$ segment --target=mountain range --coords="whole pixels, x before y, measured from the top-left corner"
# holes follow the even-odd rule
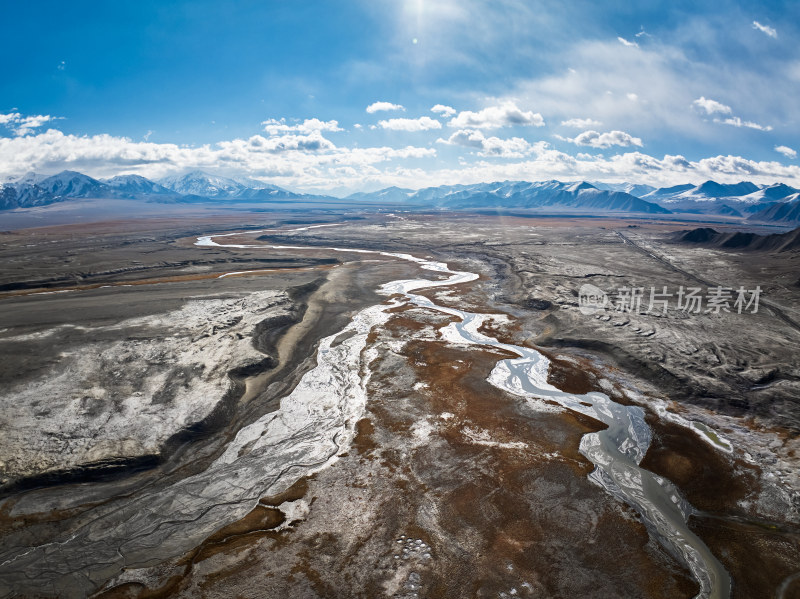
[[[680,213],[713,215],[745,219],[750,221],[800,225],[800,190],[781,183],[770,185],[758,185],[751,182],[728,184],[707,181],[699,185],[686,184],[663,188],[633,183],[565,183],[557,181],[534,182],[508,181],[470,185],[454,185],[425,188],[418,191],[392,187],[372,193],[351,194],[350,199],[381,199],[444,209],[483,209],[514,208],[601,212],[629,212],[655,214]]]
[[[674,212],[682,213],[707,214],[740,217],[762,222],[800,222],[800,205],[797,201],[800,196],[799,190],[782,183],[765,186],[744,181],[734,184],[722,184],[712,181],[707,181],[699,185],[687,184],[658,189],[645,185],[638,185],[629,183],[615,184],[596,183],[597,188],[629,192],[644,200],[656,203]]]
[[[354,193],[343,199],[326,196],[300,194],[256,179],[226,177],[195,171],[154,181],[138,175],[120,175],[106,179],[96,179],[75,171],[64,171],[51,176],[30,173],[0,186],[0,210],[41,206],[77,198],[102,198],[138,200],[152,202],[230,202],[265,203],[298,200],[335,204],[345,202],[383,207],[404,208],[415,210],[467,210],[485,212],[513,209],[530,212],[671,214],[680,213],[713,215],[753,221],[787,224],[800,223],[800,190],[781,183],[766,186],[747,182],[728,184],[707,181],[699,185],[687,184],[663,188],[633,183],[570,182],[550,181],[509,181],[463,185],[444,185],[416,190],[391,186],[374,192]]]
[[[185,175],[169,177],[159,180],[159,184],[172,192],[185,196],[194,196],[212,199],[261,199],[292,198],[300,197],[303,195],[290,192],[280,187],[252,179],[235,179],[207,174],[201,171],[193,171]]]
[[[742,182],[734,184],[722,184],[712,181],[707,181],[697,186],[683,185],[667,188],[656,189],[641,196],[644,200],[656,202],[674,212],[721,215],[739,217],[748,217],[752,220],[763,221],[772,221],[776,220],[768,210],[776,203],[790,203],[797,200],[799,190],[781,183],[765,186],[760,186],[750,182]]]
[[[439,209],[473,210],[524,209],[559,211],[610,212],[630,212],[654,214],[665,214],[671,211],[656,204],[642,200],[625,192],[602,190],[586,182],[570,183],[555,181],[534,182],[516,181],[430,187],[414,192],[394,188],[392,196],[397,199],[404,194],[408,203]],[[387,191],[383,190],[378,196]]]
[[[95,179],[79,172],[66,170],[51,176],[30,173],[0,186],[0,210],[40,206],[68,200],[73,198],[128,199],[162,202],[178,202],[234,200],[241,201],[259,201],[325,198],[325,196],[312,196],[291,192],[277,186],[250,179],[234,179],[207,174],[201,171],[193,171],[184,175],[154,181],[138,175],[120,175],[106,179]]]
[[[705,227],[676,233],[673,238],[676,242],[741,251],[775,251],[780,252],[800,249],[800,227],[785,233],[764,235],[748,232],[733,232],[723,233],[711,228]]]

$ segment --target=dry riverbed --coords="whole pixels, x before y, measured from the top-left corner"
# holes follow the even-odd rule
[[[483,330],[506,342],[540,348],[551,361],[548,382],[571,393],[602,391],[621,404],[643,406],[654,438],[641,466],[674,482],[697,511],[689,523],[733,577],[733,597],[790,596],[798,590],[800,482],[798,478],[798,333],[766,310],[754,315],[580,314],[576,290],[587,280],[598,286],[689,284],[690,274],[752,286],[764,267],[772,274],[792,271],[791,256],[763,256],[761,266],[716,252],[710,269],[706,253],[671,247],[667,240],[676,223],[565,219],[506,219],[445,217],[381,218],[310,230],[277,220],[245,223],[252,231],[224,242],[245,245],[316,246],[314,250],[194,247],[211,224],[196,221],[132,234],[108,224],[88,238],[69,228],[13,233],[0,251],[14,262],[0,272],[5,291],[37,293],[1,299],[0,334],[4,412],[2,450],[6,497],[0,506],[5,562],[30,549],[106,527],[125,541],[127,523],[168,517],[172,496],[188,520],[167,538],[148,532],[160,549],[114,567],[68,571],[50,583],[26,587],[22,577],[0,575],[3,591],[76,596],[98,588],[105,597],[203,596],[282,597],[442,597],[693,596],[699,587],[681,561],[650,535],[635,511],[589,480],[592,465],[578,450],[583,435],[603,429],[601,422],[545,402],[531,402],[496,389],[486,379],[505,351],[455,343],[441,332],[453,316],[403,303],[385,304],[367,329],[345,328],[358,311],[387,301],[374,291],[387,280],[441,276],[393,256],[326,249],[367,249],[430,256],[481,276],[472,282],[422,292],[441,306],[506,316],[485,322]],[[300,437],[294,433],[279,442],[274,422],[297,425],[281,398],[325,391],[301,378],[320,364],[314,352],[360,347],[358,365],[336,359],[329,390],[355,375],[364,392],[362,407],[349,408],[329,461],[305,440],[286,452]],[[769,288],[774,301],[789,310],[800,307],[799,295],[786,283]],[[313,455],[314,466],[262,482],[257,478]],[[34,576],[39,559],[58,565],[59,553],[32,553],[23,566]],[[190,514],[207,500],[214,510],[191,527]],[[231,483],[243,490],[226,511],[212,496],[233,497]],[[82,264],[69,277],[49,256]],[[639,250],[621,241],[618,230],[638,243]],[[123,554],[147,554],[135,543]],[[764,567],[749,567],[755,554]]]

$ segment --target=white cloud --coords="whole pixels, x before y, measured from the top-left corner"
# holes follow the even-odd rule
[[[356,181],[368,175],[377,176],[380,172],[375,165],[394,160],[404,160],[436,156],[436,149],[410,146],[399,148],[383,147],[339,148],[318,131],[305,135],[266,136],[255,135],[247,139],[236,139],[198,146],[180,146],[176,144],[145,142],[105,134],[89,136],[68,135],[54,128],[40,134],[0,139],[0,161],[6,174],[19,176],[30,170],[47,173],[68,169],[78,170],[97,177],[111,176],[122,173],[132,173],[155,178],[172,173],[198,168],[274,179],[274,183],[309,189],[330,189],[344,183],[343,169],[352,168],[358,173]]]
[[[515,137],[508,139],[501,139],[497,137],[485,137],[482,131],[466,129],[456,131],[447,139],[438,138],[437,143],[475,148],[481,151],[477,155],[510,158],[518,158],[529,154],[534,151],[534,147],[523,138]]]
[[[48,122],[55,120],[59,118],[48,115],[35,115],[23,116],[17,112],[0,114],[0,125],[3,125],[12,131],[16,136],[24,136],[29,134],[35,129],[39,128]]]
[[[393,185],[404,187],[419,187],[433,185],[510,180],[525,180],[534,181],[551,179],[568,180],[600,180],[610,182],[621,182],[633,180],[658,187],[690,182],[698,184],[711,178],[722,183],[732,183],[747,179],[757,183],[770,184],[779,179],[796,186],[800,180],[800,167],[773,162],[757,162],[736,156],[716,156],[693,162],[680,155],[668,155],[658,158],[639,152],[631,152],[606,158],[599,154],[574,156],[552,149],[544,141],[534,145],[533,156],[524,160],[501,162],[486,159],[472,163],[461,161],[457,168],[448,168],[435,171],[399,167],[385,169],[374,177],[367,175],[359,185],[371,180],[374,187]]]
[[[35,129],[39,128],[46,123],[56,119],[56,118],[49,115],[35,115],[33,116],[28,116],[20,119],[14,131],[15,135],[22,136],[29,134]]]
[[[630,92],[626,94],[626,97],[631,101],[638,101],[639,96],[635,93]]]
[[[555,150],[545,142],[526,145],[525,140],[486,138],[482,141],[468,134],[463,140],[475,147],[483,158],[476,161],[463,160],[455,167],[436,170],[419,168],[402,161],[436,157],[435,149],[410,146],[399,148],[383,147],[349,148],[337,147],[317,132],[317,148],[312,150],[313,136],[254,137],[192,147],[164,143],[142,142],[108,135],[78,136],[51,129],[41,134],[0,139],[0,175],[19,176],[30,170],[47,173],[70,168],[97,177],[134,173],[154,178],[195,168],[212,169],[221,174],[254,176],[293,189],[312,191],[352,190],[393,185],[413,187],[451,183],[470,183],[512,179],[535,180],[555,179],[568,180],[584,179],[617,182],[632,180],[657,186],[665,186],[689,182],[698,183],[710,179],[725,183],[747,180],[766,185],[778,180],[800,187],[800,166],[773,161],[754,161],[738,156],[714,156],[692,162],[681,155],[668,155],[658,158],[637,151],[605,157],[601,154],[581,154],[574,156]],[[525,159],[498,162],[487,157],[501,156],[526,153]],[[453,142],[463,141],[459,136]]]
[[[549,121],[558,122],[581,114],[603,122],[603,127],[591,126],[586,129],[636,131],[639,136],[649,141],[668,137],[689,145],[700,144],[708,148],[721,143],[719,126],[713,123],[713,116],[724,118],[735,113],[754,122],[781,126],[787,140],[798,128],[796,94],[800,76],[800,61],[794,56],[773,56],[771,60],[729,61],[722,70],[718,59],[711,59],[718,50],[719,37],[704,38],[706,31],[694,27],[689,31],[678,30],[674,38],[658,37],[636,49],[626,48],[613,37],[604,41],[579,41],[561,56],[560,63],[566,68],[554,70],[552,75],[535,75],[510,87],[507,94],[522,106],[536,107]],[[692,104],[702,96],[718,101],[724,98],[733,109],[729,114],[713,114],[703,122],[698,116],[707,114],[704,108]],[[697,44],[704,49],[706,59],[688,55],[685,48]],[[639,102],[627,102],[625,94],[634,90],[639,96]],[[748,130],[729,127],[728,135]],[[568,66],[580,66],[575,74],[568,72]],[[768,94],[754,91],[770,89]]]
[[[725,124],[740,128],[742,127],[765,131],[771,131],[773,126],[767,125],[766,126],[750,121],[746,121],[737,116],[724,119],[714,119],[714,122]]]
[[[406,118],[397,118],[378,121],[378,126],[384,129],[414,132],[435,129],[439,129],[442,127],[441,122],[426,116],[423,116],[416,119]]]
[[[693,101],[692,105],[700,109],[704,110],[706,114],[731,114],[732,110],[731,107],[711,99],[708,99],[703,96]]]
[[[693,101],[692,105],[697,108],[702,109],[707,115],[716,114],[723,114],[732,115],[732,111],[731,107],[711,99],[702,97]],[[714,122],[733,126],[738,128],[742,127],[765,131],[772,131],[772,126],[764,126],[751,121],[746,121],[737,116],[730,116],[727,118],[713,118]]]
[[[777,38],[778,35],[776,29],[773,28],[766,25],[763,25],[757,21],[753,21],[752,25],[754,29],[758,30],[773,38]]]
[[[777,174],[781,172],[785,173],[790,172],[792,167],[785,167],[779,163],[767,162],[757,162],[742,157],[729,155],[725,156],[720,155],[699,160],[697,163],[692,163],[699,172],[709,173],[709,178],[714,178],[720,175],[732,175],[735,177],[752,177],[766,174],[772,172],[776,173],[776,177],[783,177]]]
[[[627,47],[639,47],[638,43],[634,42],[635,41],[630,41],[622,37],[618,37],[617,40],[622,44]]]
[[[378,101],[371,104],[366,108],[366,112],[371,114],[380,111],[405,111],[405,108],[401,105],[388,102],[384,101]]]
[[[797,157],[797,151],[787,146],[779,145],[780,146],[775,146],[774,150],[782,154],[788,158],[793,159]]]
[[[508,126],[534,126],[539,127],[544,126],[545,122],[541,114],[530,111],[522,111],[514,102],[509,100],[498,105],[485,108],[477,112],[469,111],[462,111],[447,124],[451,127],[462,129],[490,129]]]
[[[622,129],[633,128],[643,132],[661,129],[666,124],[683,132],[697,133],[696,119],[690,114],[677,114],[682,98],[688,105],[699,95],[686,85],[686,81],[676,72],[675,63],[686,64],[685,58],[670,48],[655,43],[633,52],[613,39],[605,42],[581,42],[572,47],[563,59],[566,64],[581,66],[575,73],[564,72],[528,80],[511,89],[508,94],[548,115],[550,119],[569,119],[576,114],[586,114],[610,128]],[[639,101],[634,103],[626,100],[626,94],[633,90],[639,94]],[[694,121],[692,128],[687,121]]]
[[[454,108],[449,106],[440,104],[435,104],[430,110],[435,113],[440,114],[444,118],[449,118],[457,112]]]
[[[572,118],[564,121],[561,121],[561,125],[574,128],[579,128],[584,129],[588,127],[595,127],[603,125],[601,122],[588,118],[583,119],[579,118]]]
[[[287,125],[285,119],[269,119],[260,123],[264,126],[264,130],[270,135],[275,135],[294,132],[308,134],[315,132],[327,131],[332,132],[343,131],[336,120],[325,121],[315,118],[307,119],[300,123],[293,125]]]
[[[642,140],[627,133],[618,130],[602,133],[592,130],[588,130],[571,139],[566,140],[578,145],[599,148],[608,148],[615,145],[622,146],[642,146]]]
[[[20,113],[12,112],[13,113],[0,114],[0,124],[5,125],[15,122],[21,117]]]
[[[315,152],[323,150],[331,150],[336,148],[333,142],[323,137],[320,131],[315,131],[307,135],[288,135],[265,137],[259,135],[251,136],[247,141],[250,151],[259,152],[281,153],[294,150],[294,151]],[[240,140],[235,140],[231,142],[220,142],[218,145],[223,148],[232,147]]]
[[[476,110],[507,98],[543,114],[548,125],[583,114],[603,122],[603,126],[592,129],[634,131],[649,143],[661,140],[707,148],[734,141],[735,136],[752,130],[715,126],[711,117],[701,121],[697,113],[686,108],[702,95],[730,104],[736,114],[755,122],[772,124],[790,139],[800,132],[796,101],[800,74],[800,60],[796,51],[777,52],[773,43],[792,36],[782,29],[778,40],[760,38],[763,33],[750,34],[748,20],[763,19],[774,27],[783,22],[756,10],[749,19],[734,11],[696,11],[693,18],[674,19],[661,23],[658,30],[637,38],[635,26],[617,28],[615,32],[625,40],[639,43],[639,48],[625,46],[612,34],[597,38],[598,3],[591,3],[593,8],[580,14],[559,8],[542,9],[534,3],[516,2],[491,3],[488,9],[476,0],[447,0],[443,3],[458,13],[455,18],[433,20],[427,11],[433,10],[431,1],[398,3],[406,26],[397,62],[408,69],[434,69],[439,73],[466,71],[484,73],[487,64],[502,62],[513,32],[538,31],[570,30],[570,39],[533,36],[514,38],[514,52],[522,64],[545,64],[547,68],[506,70],[503,76],[503,92],[497,86],[475,91],[474,98],[490,93],[499,99],[475,105],[452,96],[434,98],[463,110]],[[408,39],[422,23],[431,29],[424,38],[426,54],[408,52]],[[636,90],[640,97],[638,104],[625,101],[625,93]],[[414,10],[425,13],[425,20],[410,17]],[[604,97],[605,90],[612,90],[613,97]],[[738,26],[739,38],[732,34]]]

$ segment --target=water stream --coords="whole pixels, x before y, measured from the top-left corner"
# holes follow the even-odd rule
[[[452,341],[499,348],[520,356],[498,362],[489,377],[489,382],[499,388],[517,395],[554,401],[566,408],[591,417],[606,424],[608,428],[599,432],[583,435],[579,451],[596,466],[589,478],[618,499],[627,503],[637,511],[651,534],[687,565],[701,588],[696,598],[725,599],[730,596],[731,581],[728,573],[700,538],[689,529],[687,522],[693,509],[672,482],[638,466],[650,446],[651,431],[644,418],[642,407],[621,405],[603,393],[572,394],[561,391],[547,382],[549,360],[534,349],[501,342],[478,331],[481,325],[491,315],[472,313],[436,304],[429,298],[412,292],[416,290],[469,282],[478,278],[477,274],[449,269],[447,264],[400,253],[374,252],[415,262],[425,269],[449,275],[443,280],[411,279],[384,284],[380,290],[388,295],[400,294],[417,306],[436,310],[457,317],[460,321],[449,325],[444,337]],[[208,236],[197,241],[199,245],[217,245]],[[326,248],[337,251],[373,252],[367,250],[350,250],[339,248]],[[265,246],[241,245],[236,247],[256,248]],[[289,248],[293,246],[268,246],[275,248]]]
[[[583,436],[579,449],[595,466],[590,479],[638,512],[650,533],[686,563],[701,587],[698,598],[725,599],[730,595],[730,577],[702,541],[688,529],[687,521],[692,509],[672,483],[638,467],[649,446],[651,433],[641,408],[620,405],[602,393],[568,394],[547,383],[548,359],[534,349],[503,343],[479,332],[480,325],[492,315],[472,313],[439,305],[413,291],[470,282],[478,278],[478,274],[450,270],[446,264],[406,254],[352,249],[257,245],[219,244],[213,239],[229,235],[200,236],[195,245],[255,249],[308,249],[375,254],[407,260],[441,276],[437,279],[410,279],[386,283],[379,289],[392,300],[359,311],[345,329],[320,341],[316,366],[304,375],[293,392],[281,400],[279,409],[242,428],[223,454],[207,470],[158,491],[133,496],[53,542],[34,547],[7,547],[0,552],[0,597],[21,594],[52,594],[83,597],[124,569],[133,581],[137,571],[176,557],[193,548],[214,531],[245,516],[263,496],[285,488],[303,476],[330,464],[347,449],[354,435],[355,424],[364,414],[369,368],[375,350],[367,346],[367,335],[390,318],[389,309],[406,302],[455,316],[460,320],[442,329],[445,340],[502,349],[519,356],[498,362],[488,380],[498,388],[534,400],[548,399],[607,424],[608,429]],[[333,343],[344,332],[351,334],[343,342]]]

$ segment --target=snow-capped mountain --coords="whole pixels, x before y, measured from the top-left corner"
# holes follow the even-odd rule
[[[144,177],[132,174],[130,175],[120,175],[101,181],[106,185],[115,191],[117,195],[131,197],[137,197],[141,195],[166,195],[173,196],[177,194],[169,189]]]
[[[593,186],[601,190],[623,192],[640,198],[656,190],[657,189],[649,185],[632,183],[627,182],[623,183],[614,183],[590,182]]]
[[[722,184],[712,181],[707,181],[699,185],[686,184],[667,188],[659,188],[640,197],[645,200],[654,202],[673,211],[700,214],[710,214],[740,217],[747,214],[757,212],[772,203],[780,200],[795,190],[785,185],[761,186],[745,181],[734,184]]]
[[[157,182],[166,188],[183,195],[192,195],[213,198],[224,198],[231,197],[247,189],[246,186],[232,179],[207,174],[201,171],[193,171],[184,175],[166,177]]]
[[[233,201],[248,202],[300,200],[316,202],[335,199],[322,196],[310,196],[289,191],[277,186],[253,178],[241,178],[235,179],[207,174],[201,171],[195,171],[185,175],[166,178],[159,183],[138,175],[119,175],[101,181],[75,171],[64,171],[55,175],[42,175],[31,172],[3,184],[0,209],[36,206],[75,198],[88,199],[130,199],[154,202],[190,202]]]
[[[234,181],[241,184],[250,189],[259,190],[265,190],[286,192],[288,191],[276,185],[255,179],[246,177],[233,177]]]
[[[20,206],[34,206],[45,205],[56,201],[55,197],[40,186],[23,183],[14,185],[17,196],[17,201]]]
[[[41,175],[31,172],[27,173],[15,181],[3,185],[0,209],[7,209],[40,206],[62,201],[71,198],[100,198],[113,197],[113,192],[107,185],[86,175],[73,171],[64,171],[52,176]]]
[[[658,189],[634,183],[602,183],[546,181],[510,181],[429,187],[417,190],[391,187],[376,191],[355,193],[343,199],[295,193],[256,179],[223,177],[195,171],[156,182],[138,175],[119,175],[101,181],[74,171],[65,171],[51,176],[31,172],[0,186],[0,210],[38,206],[75,199],[109,199],[175,203],[196,202],[255,203],[272,201],[282,204],[300,202],[335,205],[350,202],[373,206],[403,205],[412,209],[447,209],[489,211],[511,209],[534,211],[608,213],[646,213],[651,214],[682,213],[707,214],[765,222],[800,223],[800,191],[781,182],[767,186],[744,182],[730,185],[708,181],[700,185],[687,184]]]
[[[740,197],[741,201],[754,204],[758,204],[767,202],[786,201],[793,195],[798,193],[799,190],[784,184],[780,183],[765,187],[751,193]]]
[[[688,197],[700,199],[705,198],[711,199],[722,198],[740,197],[759,190],[759,186],[751,182],[744,181],[734,184],[721,184],[710,180],[703,183],[692,190],[685,192],[680,197]]]
[[[657,201],[663,205],[673,204],[677,205],[685,201],[694,202],[736,198],[759,191],[760,187],[750,182],[742,182],[734,184],[721,184],[710,180],[696,186],[688,185],[680,185],[668,188],[660,188],[640,197],[649,201]]]
[[[689,184],[683,184],[679,185],[656,189],[640,197],[649,201],[658,201],[662,199],[674,197],[679,194],[695,188],[695,185]]]
[[[47,178],[47,175],[41,175],[33,172],[29,172],[18,178],[12,178],[6,183],[0,185],[0,210],[40,206],[52,203],[58,201],[45,189],[37,184]]]
[[[586,182],[567,183],[556,181],[533,182],[519,181],[506,181],[465,185],[449,185],[425,188],[407,196],[406,200],[410,205],[435,207],[441,209],[502,209],[511,208],[563,210],[568,211],[668,213],[667,209],[624,192],[601,190]],[[392,194],[400,199],[399,195],[390,188],[378,192],[363,195],[365,199],[373,199]]]
[[[0,210],[39,206],[50,204],[57,201],[54,197],[45,190],[37,186],[26,183],[13,183],[0,186]]]
[[[253,179],[246,178],[236,179],[213,175],[200,171],[193,171],[184,175],[164,178],[158,182],[164,187],[179,194],[216,199],[265,199],[279,197],[297,197],[301,194],[294,194],[274,185],[269,184]]]
[[[24,184],[35,185],[48,177],[48,175],[37,174],[31,170],[22,176],[12,181],[15,184]]]
[[[108,186],[101,182],[88,176],[78,172],[65,170],[55,175],[43,179],[36,184],[55,197],[86,198],[97,198],[108,197],[110,190]]]
[[[767,222],[793,224],[800,224],[800,192],[797,192],[777,202],[768,205],[759,211],[751,215],[748,220],[753,220],[763,222]]]

